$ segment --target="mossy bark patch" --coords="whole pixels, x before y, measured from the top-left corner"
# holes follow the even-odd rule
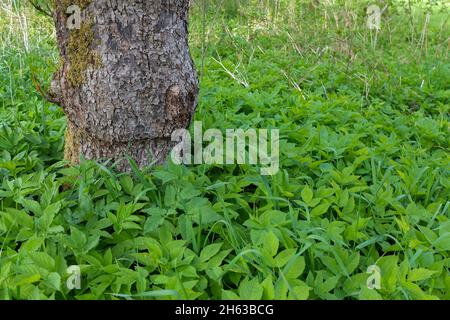
[[[62,6],[67,8],[68,7],[72,5],[76,5],[80,7],[80,9],[84,9],[91,4],[93,0],[53,0],[54,7],[55,6]]]
[[[89,67],[96,68],[101,66],[101,58],[92,48],[94,41],[93,25],[92,21],[86,21],[81,24],[81,28],[78,30],[72,30],[70,34],[67,49],[67,58],[69,62],[69,71],[67,77],[70,84],[75,87],[80,86],[85,82],[86,72]]]
[[[71,162],[72,163],[78,163],[80,158],[81,136],[79,129],[78,129],[74,127],[69,123],[65,133],[65,142],[64,159]]]
[[[66,38],[64,52],[61,57],[63,65],[68,64],[68,69],[67,80],[72,87],[78,87],[85,83],[86,71],[90,68],[97,68],[101,66],[101,59],[94,49],[94,32],[93,28],[94,24],[89,7],[93,2],[93,0],[54,0],[53,4],[57,13],[56,22],[60,33],[65,34],[62,38]],[[81,20],[80,29],[69,30],[67,27],[67,21],[68,17],[67,10],[72,5],[78,6],[81,11]]]

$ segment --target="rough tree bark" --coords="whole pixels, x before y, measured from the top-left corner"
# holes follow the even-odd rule
[[[172,148],[171,133],[177,129],[188,127],[196,108],[198,92],[198,79],[188,48],[188,22],[189,0],[56,0],[54,17],[61,60],[60,67],[54,77],[50,94],[63,108],[68,120],[66,139],[65,158],[75,163],[79,161],[81,153],[86,159],[122,159],[125,154],[130,155],[140,167],[154,161],[163,162]],[[67,8],[74,4],[81,8],[81,28],[69,30]],[[126,160],[118,168],[125,171],[128,167]]]

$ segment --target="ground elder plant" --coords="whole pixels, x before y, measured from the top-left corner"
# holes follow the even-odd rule
[[[119,173],[112,162],[83,161],[73,167],[63,160],[66,120],[61,109],[42,98],[58,62],[52,21],[24,1],[5,1],[0,4],[0,299],[10,299],[324,299],[450,299],[449,141],[450,67],[448,56],[448,7],[439,2],[427,7],[426,3],[373,2],[381,9],[390,4],[381,16],[380,29],[367,27],[367,1],[336,1],[334,6],[300,1],[268,1],[265,7],[252,0],[221,7],[220,1],[192,2],[190,40],[194,61],[201,75],[199,104],[195,118],[206,129],[215,128],[225,134],[229,128],[279,130],[279,169],[275,175],[262,175],[258,164],[168,164],[141,169],[129,158],[131,172]]]

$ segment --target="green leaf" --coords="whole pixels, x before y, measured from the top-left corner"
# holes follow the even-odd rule
[[[122,186],[124,191],[129,194],[132,194],[133,190],[133,181],[131,177],[127,175],[124,175],[120,177],[120,182]]]
[[[43,213],[42,212],[41,205],[36,201],[27,199],[22,199],[20,202],[24,208],[30,211],[36,215],[39,216]]]
[[[266,277],[266,278],[261,284],[261,285],[263,288],[263,299],[266,300],[271,300],[275,299],[275,290],[272,278],[272,276],[270,275]]]
[[[237,294],[232,291],[228,290],[222,290],[222,300],[240,300],[240,298]]]
[[[214,243],[203,248],[203,249],[200,254],[200,259],[203,263],[204,262],[210,259],[214,256],[219,252],[221,247],[222,247],[223,243]]]
[[[285,266],[288,262],[295,254],[297,250],[295,249],[286,249],[282,251],[275,257],[275,261],[276,267],[281,268]]]
[[[155,231],[163,224],[164,220],[163,214],[164,215],[166,211],[166,210],[158,208],[151,208],[143,211],[147,213],[150,215],[147,219],[144,225],[144,235],[150,234],[151,233]]]
[[[285,267],[283,270],[284,276],[288,279],[297,279],[303,272],[305,268],[305,258],[302,256],[294,256]]]
[[[267,233],[264,239],[263,246],[264,250],[269,253],[270,256],[273,257],[277,254],[279,246],[279,241],[276,235],[271,231]]]
[[[18,210],[10,208],[7,208],[6,210],[11,219],[19,224],[19,225],[24,227],[28,229],[34,229],[34,222],[33,217],[23,210]]]
[[[359,300],[383,300],[381,295],[374,289],[369,289],[368,287],[364,286],[363,286],[358,296]]]
[[[19,275],[14,278],[13,285],[18,286],[22,286],[27,284],[31,284],[33,283],[38,282],[42,279],[41,278],[40,274],[34,274],[32,275]]]
[[[311,216],[313,217],[317,217],[322,215],[326,213],[327,212],[330,205],[329,203],[324,203],[319,205],[311,211]]]
[[[313,198],[313,193],[310,187],[308,185],[304,187],[301,193],[302,200],[307,204],[309,205],[311,202]]]
[[[425,268],[419,268],[411,270],[410,270],[408,274],[408,281],[414,282],[416,281],[420,281],[428,279],[434,275],[434,274],[438,272],[430,270],[429,270]]]
[[[309,296],[309,293],[310,289],[307,284],[302,281],[297,280],[297,283],[292,287],[291,288],[287,299],[303,300],[307,300]]]
[[[170,181],[175,180],[177,177],[173,174],[169,172],[165,171],[158,171],[153,173],[153,175],[159,179],[162,180],[163,184],[165,184]]]
[[[47,230],[53,222],[55,215],[59,212],[61,207],[61,203],[59,201],[57,202],[52,204],[45,208],[42,216],[39,220],[39,225],[41,230]]]
[[[45,240],[44,238],[34,236],[26,241],[26,242],[22,244],[20,251],[23,252],[32,252],[36,251],[41,247]]]
[[[414,299],[421,300],[439,300],[439,298],[434,295],[431,295],[423,291],[417,284],[409,282],[406,282],[401,285],[412,295],[410,296]]]
[[[54,272],[51,272],[47,277],[45,281],[45,284],[50,288],[54,290],[59,291],[61,290],[61,277],[58,273]]]
[[[447,252],[450,248],[450,233],[444,233],[434,242],[434,246],[438,249],[445,252],[446,250]]]
[[[142,228],[141,226],[136,223],[132,222],[123,222],[122,225],[121,225],[124,230],[141,230]]]
[[[201,193],[200,191],[193,188],[194,187],[190,187],[188,188],[184,188],[181,190],[180,197],[182,200],[191,199],[195,197],[200,195]]]
[[[81,231],[78,229],[74,227],[72,227],[70,228],[71,232],[70,239],[72,243],[73,246],[80,249],[84,247],[87,242],[87,238],[85,234]]]
[[[264,289],[263,288],[256,278],[251,279],[250,281],[247,277],[240,283],[239,290],[239,295],[241,299],[246,300],[261,300],[263,293]]]
[[[398,280],[397,277],[399,272],[398,261],[398,256],[391,255],[380,258],[377,264],[381,270],[381,279],[382,283],[381,287],[389,292],[392,292],[396,290],[396,285]]]
[[[48,271],[53,271],[55,268],[55,261],[51,256],[44,252],[29,252],[28,255],[36,265]]]

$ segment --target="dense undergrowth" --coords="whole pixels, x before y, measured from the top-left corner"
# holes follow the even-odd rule
[[[44,101],[34,87],[47,85],[58,59],[51,21],[15,1],[6,1],[0,10],[0,299],[287,299],[450,299],[449,143],[450,65],[448,57],[448,13],[433,6],[429,25],[425,22],[425,9],[418,6],[410,13],[401,5],[389,7],[379,33],[366,29],[363,3],[329,8],[298,5],[293,12],[282,6],[268,16],[249,1],[245,7],[232,6],[222,9],[209,2],[202,22],[202,11],[195,5],[191,19],[191,47],[201,78],[201,97],[196,117],[207,128],[278,128],[280,132],[281,171],[275,176],[260,176],[257,166],[233,165],[162,166],[120,175],[110,165],[86,161],[73,168],[63,161],[65,119],[60,108]],[[66,285],[68,265],[81,267],[81,290],[69,290]],[[381,289],[367,289],[368,268],[374,264],[381,268]]]

